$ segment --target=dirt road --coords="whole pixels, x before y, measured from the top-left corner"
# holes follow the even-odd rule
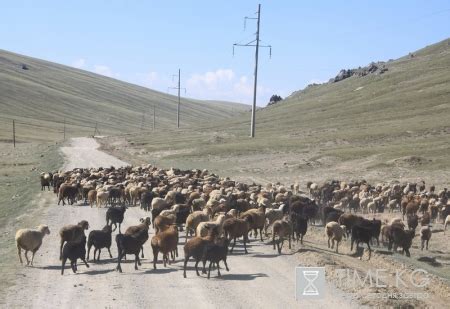
[[[291,308],[300,306],[313,306],[317,308],[346,308],[358,306],[344,293],[328,283],[326,299],[299,303],[295,299],[295,268],[299,263],[295,247],[290,254],[278,256],[269,245],[256,241],[251,242],[248,255],[244,255],[242,247],[237,247],[236,254],[231,255],[228,260],[230,272],[222,271],[222,278],[218,279],[214,271],[212,279],[196,276],[191,263],[185,280],[182,275],[183,245],[179,246],[180,255],[173,264],[165,268],[160,262],[157,266],[158,270],[153,270],[151,251],[149,243],[144,246],[145,257],[139,270],[135,271],[131,260],[122,265],[124,273],[115,272],[116,259],[110,259],[103,251],[101,263],[90,263],[90,269],[79,263],[78,274],[73,274],[68,268],[61,277],[61,266],[58,258],[59,242],[58,230],[65,224],[72,224],[84,219],[88,220],[92,229],[101,229],[105,224],[105,208],[100,209],[77,205],[71,206],[56,206],[56,199],[50,191],[40,194],[41,203],[46,204],[42,222],[49,225],[51,233],[45,240],[35,259],[35,267],[24,267],[17,274],[16,285],[9,290],[5,305],[10,308],[30,307],[37,308],[97,308],[101,307],[116,308],[158,307],[164,308]],[[97,150],[97,143],[91,139],[85,138],[72,139],[72,146],[61,148],[66,157],[64,169],[71,169],[76,167],[111,166],[125,165],[126,163]],[[128,208],[122,228],[138,223],[138,219],[146,214],[138,208]],[[113,243],[112,250],[113,256],[117,255],[116,247]],[[179,241],[184,244],[184,235]]]

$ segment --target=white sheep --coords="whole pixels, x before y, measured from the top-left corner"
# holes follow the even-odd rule
[[[32,251],[31,267],[33,266],[33,262],[35,254],[42,244],[42,241],[45,235],[50,234],[50,231],[47,225],[40,225],[35,229],[19,229],[16,233],[15,237],[16,245],[18,250],[19,260],[22,265],[23,263],[21,253],[21,249],[25,249],[25,257],[27,261],[27,265],[31,264],[27,255],[28,251]]]
[[[201,211],[195,211],[188,216],[186,220],[186,224],[185,226],[186,232],[186,236],[185,240],[187,243],[188,233],[189,231],[194,230],[194,231],[196,235],[198,225],[202,222],[206,222],[206,221],[210,220],[211,213],[211,209],[206,207]]]
[[[446,230],[448,224],[449,226],[450,224],[450,215],[447,215],[447,216],[445,220],[444,227],[444,235]]]
[[[212,229],[214,227],[218,227],[218,232],[220,236],[222,232],[222,225],[226,218],[226,215],[222,214],[217,217],[215,221],[211,221],[203,222],[199,223],[197,227],[197,237],[204,237],[208,235],[208,231]]]
[[[328,238],[328,248],[330,248],[330,240],[332,240],[331,247],[332,250],[334,247],[334,243],[336,240],[336,253],[338,253],[338,248],[339,244],[342,239],[345,230],[336,222],[332,221],[328,223],[327,224],[325,228],[326,234]]]
[[[271,208],[266,210],[265,214],[266,222],[264,229],[265,233],[266,237],[267,235],[267,231],[270,226],[277,220],[279,220],[283,219],[283,215],[284,209],[286,206],[285,204],[281,204],[279,208],[277,209],[273,209]]]

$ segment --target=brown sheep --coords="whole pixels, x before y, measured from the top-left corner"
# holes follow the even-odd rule
[[[265,211],[266,207],[264,206],[259,207],[261,208],[255,209],[251,209],[243,213],[241,213],[241,218],[245,218],[245,217],[250,215],[252,217],[251,224],[251,229],[253,229],[255,234],[255,238],[257,238],[258,233],[257,232],[258,228],[260,232],[260,237],[261,241],[263,241],[263,237],[262,232],[263,231],[266,220],[265,215]]]
[[[71,241],[75,242],[79,242],[81,241],[83,237],[85,237],[84,231],[89,229],[89,225],[88,221],[84,220],[82,220],[76,225],[69,225],[63,226],[59,232],[60,238],[61,238],[60,243],[60,261],[62,258],[62,251],[64,243],[65,242]]]
[[[162,231],[166,229],[169,226],[176,223],[176,216],[172,214],[171,214],[163,216],[159,215],[155,218],[154,222],[155,230],[155,234],[157,234]]]
[[[424,244],[426,243],[426,250],[428,250],[428,244],[432,234],[431,228],[428,226],[422,226],[421,231],[420,229],[421,241],[421,250],[425,249],[424,248]]]
[[[250,229],[250,223],[253,217],[249,216],[246,216],[245,219],[230,218],[225,220],[223,224],[223,230],[227,238],[231,241],[233,238],[234,242],[230,251],[231,254],[236,244],[236,238],[243,237],[244,248],[245,254],[249,253],[247,251],[246,244],[248,241],[248,233]]]
[[[93,189],[88,192],[88,201],[91,208],[93,207],[94,203],[96,203],[97,195],[97,191],[94,189]]]
[[[172,225],[164,231],[158,234],[153,236],[151,240],[151,244],[153,252],[154,259],[153,260],[153,266],[155,270],[159,251],[163,254],[163,259],[164,267],[166,267],[166,263],[167,261],[170,265],[169,254],[170,253],[177,250],[178,238],[178,228],[174,225]],[[173,261],[175,261],[175,257],[173,254]]]
[[[273,223],[272,232],[272,236],[273,248],[275,251],[275,244],[277,247],[279,255],[280,253],[281,255],[281,250],[284,243],[285,236],[286,238],[287,236],[289,245],[289,249],[291,249],[291,242],[292,226],[290,222],[286,219],[281,219],[283,220],[277,220]],[[278,241],[274,241],[276,236],[278,236]]]
[[[130,236],[134,236],[139,239],[139,240],[141,244],[141,248],[142,254],[141,253],[142,258],[144,258],[144,254],[143,245],[148,239],[149,237],[148,232],[151,221],[150,217],[146,217],[140,219],[141,224],[133,226],[128,227],[126,231],[125,230],[125,235]]]

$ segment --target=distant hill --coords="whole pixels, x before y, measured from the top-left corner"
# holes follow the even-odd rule
[[[156,116],[157,128],[176,127],[176,119],[177,97],[86,71],[5,51],[0,49],[0,139],[10,139],[10,119],[16,118],[18,133],[24,140],[60,138],[64,120],[66,120],[66,130],[69,135],[92,134],[96,123],[101,134],[117,134],[151,129],[153,120],[153,105],[156,105]],[[220,119],[228,118],[250,108],[242,104],[233,104],[186,99],[181,100],[181,126],[186,127]]]

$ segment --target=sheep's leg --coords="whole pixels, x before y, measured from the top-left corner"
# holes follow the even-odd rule
[[[276,243],[275,242],[275,233],[273,232],[272,238],[273,246],[273,250],[275,250]]]
[[[118,258],[118,263],[116,269],[117,270],[122,273],[121,265],[120,263],[123,256],[124,255],[120,252],[119,251]]]
[[[71,266],[73,273],[76,273],[77,269],[75,264],[72,260],[71,262]]]
[[[98,252],[97,262],[98,261],[100,261],[100,256],[101,250],[99,247]]]
[[[219,265],[219,261],[217,264],[218,276],[221,277],[220,269]]]
[[[166,265],[168,258],[166,253],[163,253],[163,264],[165,268],[166,266]]]
[[[27,263],[28,266],[30,262],[28,256],[28,250],[25,250],[25,255],[24,253]]]
[[[119,234],[121,234],[121,223],[119,223]]]
[[[142,245],[141,248],[141,258],[144,258],[144,250]]]
[[[110,249],[110,247],[108,247],[108,251],[111,259],[112,257],[113,259]]]
[[[88,261],[89,259],[90,251],[92,246],[90,244],[88,247],[87,256]],[[95,248],[94,250],[94,260],[95,258]]]
[[[423,251],[425,240],[422,239],[421,242],[421,251]]]
[[[263,233],[262,232],[263,228],[260,228],[260,238],[262,242],[263,240]]]
[[[62,257],[62,250],[64,242],[65,241],[61,239],[60,246],[60,256],[59,258],[61,261]]]
[[[289,245],[289,249],[291,249],[291,236],[289,233],[289,239],[288,237]]]
[[[21,248],[18,244],[17,246],[19,259],[20,263],[23,264],[22,258],[21,255]]]
[[[304,234],[301,234],[301,239],[300,242],[302,246],[303,244],[303,238]]]
[[[236,244],[236,237],[234,237],[234,241],[232,247],[230,251],[231,254]],[[245,245],[245,239],[244,241],[244,247]]]
[[[369,251],[369,259],[367,260],[370,260],[371,256],[371,251],[372,251],[370,247],[370,245],[371,244],[367,243]]]
[[[38,248],[32,251],[31,267],[32,266],[33,266],[34,257],[36,252]]]
[[[427,240],[426,243],[426,250],[428,250],[428,246],[429,240]]]
[[[200,260],[196,260],[195,267],[195,271],[196,269],[197,276],[200,276],[200,274],[198,270],[198,264]],[[187,262],[185,259],[185,264]]]
[[[158,256],[159,251],[157,247],[153,247],[152,245],[153,253],[153,257],[154,255],[153,262],[153,266],[155,270],[156,268],[156,264]],[[164,257],[163,258],[164,260]]]
[[[223,260],[227,271],[229,271],[229,269],[225,258],[224,260]]]
[[[330,237],[328,237],[328,248],[330,248]]]
[[[211,260],[209,264],[208,275],[208,279],[210,279],[210,274],[212,263],[212,262]]]
[[[135,254],[135,270],[138,270],[137,264],[138,266],[138,264],[141,265],[139,258],[139,253]]]
[[[331,249],[335,248],[334,247],[335,240],[336,239],[332,238],[331,243]]]
[[[64,273],[64,271],[66,260],[67,259],[63,259],[62,262],[61,275],[65,274]]]
[[[248,238],[244,236],[243,243],[244,241],[244,246],[245,254],[247,254],[247,252],[248,254],[246,245],[247,239]],[[236,242],[236,237],[235,240]],[[234,244],[233,247],[234,249]]]
[[[89,268],[89,266],[85,258],[83,256],[81,259],[84,263],[87,268]]]
[[[186,258],[186,256],[184,260],[183,271],[183,277],[186,278],[186,271],[187,263],[189,258]]]
[[[336,241],[336,253],[338,253],[338,251],[339,241]]]

